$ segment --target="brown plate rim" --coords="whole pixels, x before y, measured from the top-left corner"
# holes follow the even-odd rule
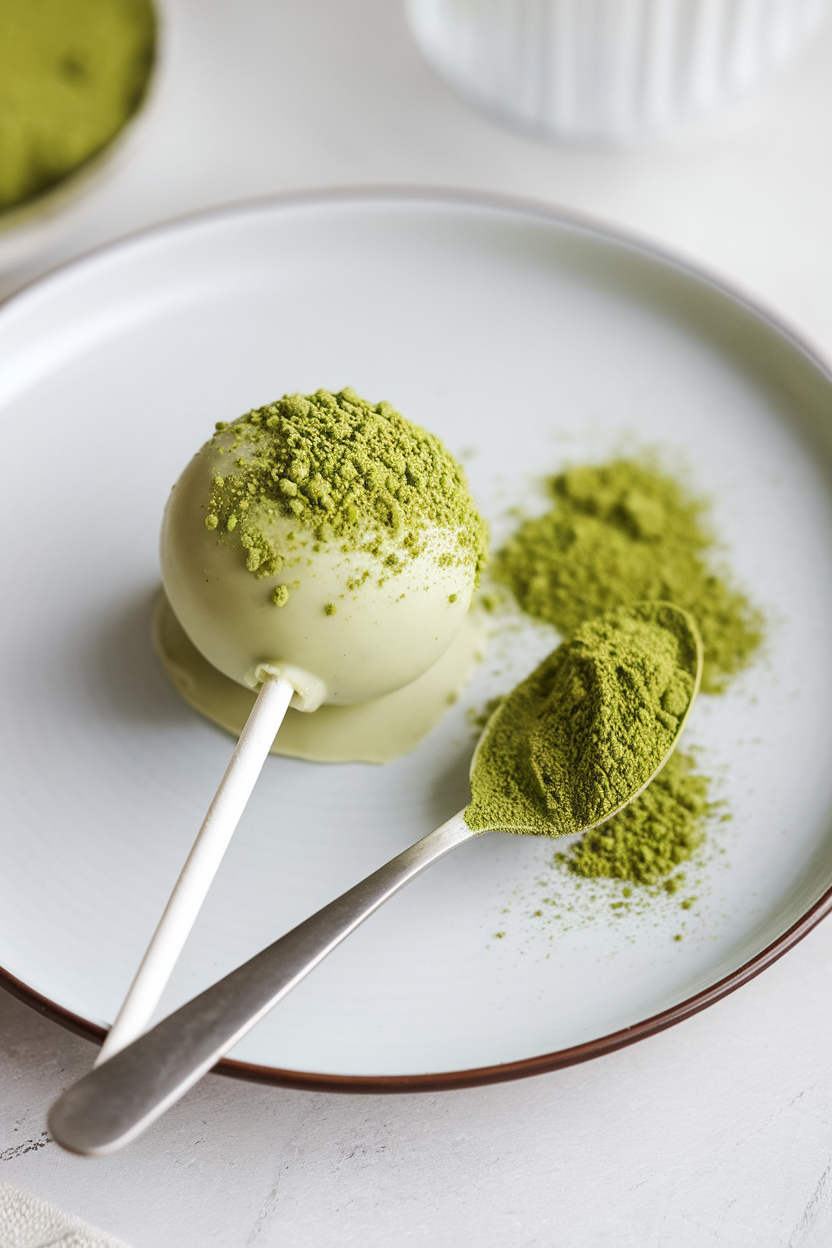
[[[277,208],[340,202],[383,201],[452,204],[503,210],[583,231],[637,252],[702,283],[750,313],[788,343],[832,384],[832,372],[821,356],[802,336],[754,298],[693,262],[647,240],[585,214],[520,197],[443,187],[383,186],[338,187],[257,198],[189,214],[132,233],[76,257],[37,277],[0,303],[0,310],[53,276],[132,242],[209,220]],[[802,940],[832,909],[832,886],[785,932],[730,974],[678,1004],[623,1029],[571,1047],[518,1061],[466,1070],[411,1075],[357,1076],[295,1071],[222,1058],[213,1071],[250,1081],[313,1091],[357,1093],[391,1093],[451,1090],[513,1080],[557,1070],[608,1054],[656,1034],[700,1012],[756,977]],[[101,1045],[107,1030],[52,1001],[0,966],[0,986],[41,1014],[78,1035]]]

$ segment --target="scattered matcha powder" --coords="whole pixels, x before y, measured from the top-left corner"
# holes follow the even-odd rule
[[[454,550],[440,555],[439,563],[473,567],[478,577],[487,555],[487,531],[470,494],[464,471],[436,437],[401,416],[388,402],[371,405],[349,388],[333,394],[321,389],[311,396],[295,394],[249,413],[233,423],[218,422],[212,443],[229,456],[229,471],[214,478],[205,523],[223,541],[225,533],[233,533],[245,551],[247,570],[260,579],[281,573],[286,557],[275,547],[273,516],[290,518],[319,542],[338,542],[343,552],[360,550],[378,558],[381,576],[393,575],[420,553],[427,531],[436,527],[453,534]],[[351,590],[359,588],[364,577],[348,583]],[[333,615],[333,603],[323,609]]]
[[[498,827],[513,831],[555,835],[573,833],[602,821],[640,789],[660,767],[675,741],[695,693],[700,664],[699,645],[695,627],[686,613],[665,603],[645,603],[623,608],[583,624],[502,702],[478,748],[472,775],[472,799],[463,816],[472,830]]]
[[[708,798],[709,780],[695,772],[693,759],[684,753],[674,752],[658,775],[643,793],[622,811],[600,827],[589,832],[566,854],[558,854],[557,858],[571,874],[586,878],[606,877],[643,885],[654,885],[688,859],[703,842],[705,820],[712,808]],[[673,875],[665,883],[665,891],[672,893],[678,890]],[[692,898],[681,902],[683,909],[691,909]]]
[[[573,467],[546,482],[554,507],[540,518],[524,522],[494,559],[493,575],[513,592],[522,610],[564,631],[617,605],[640,599],[659,598],[679,604],[696,619],[704,645],[703,692],[720,693],[731,677],[749,663],[762,638],[762,617],[745,596],[709,566],[708,556],[714,542],[707,526],[707,503],[690,496],[679,484],[649,462],[619,459],[595,466]],[[558,858],[571,874],[589,879],[606,877],[652,886],[666,876],[662,889],[672,894],[680,877],[669,874],[704,842],[706,820],[714,806],[708,801],[709,779],[696,773],[690,756],[675,754],[645,792],[618,815]],[[696,898],[687,898],[680,905],[689,910]]]
[[[685,608],[696,619],[704,646],[703,692],[721,692],[731,676],[747,664],[762,639],[762,619],[745,596],[709,567],[706,556],[714,543],[705,523],[706,503],[688,496],[679,484],[648,463],[618,458],[602,465],[570,468],[546,482],[555,505],[543,516],[524,522],[493,560],[492,575],[512,590],[523,612],[554,625],[560,632],[571,632],[580,622],[632,601],[667,600]]]
[[[504,700],[506,695],[498,695],[488,700],[484,707],[479,711],[472,707],[467,711],[467,719],[472,728],[475,729],[478,737],[487,724],[493,713]]]
[[[137,110],[145,91],[154,59],[156,28],[154,9],[149,0],[2,0],[0,7],[0,212],[47,191],[107,145]]]

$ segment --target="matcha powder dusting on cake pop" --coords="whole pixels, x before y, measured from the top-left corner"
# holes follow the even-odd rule
[[[259,578],[280,573],[284,559],[270,532],[273,517],[288,518],[321,542],[338,542],[344,552],[359,550],[378,557],[380,576],[390,576],[419,552],[431,529],[455,532],[455,547],[442,555],[445,562],[475,567],[478,574],[486,559],[487,532],[470,494],[464,472],[437,437],[403,417],[388,402],[368,403],[349,388],[334,394],[322,389],[311,395],[289,395],[272,404],[254,410],[229,425],[219,422],[213,443],[228,458],[228,471],[215,475],[204,522],[223,541],[232,533],[247,553],[247,569]]]
[[[733,674],[745,667],[762,639],[762,619],[743,593],[710,566],[707,555],[714,542],[706,524],[707,504],[688,495],[678,483],[649,463],[621,458],[599,465],[570,468],[546,481],[554,505],[544,515],[524,522],[495,557],[492,574],[511,589],[523,611],[568,633],[584,620],[629,602],[656,599],[670,601],[689,611],[697,622],[704,646],[703,692],[720,692]]]

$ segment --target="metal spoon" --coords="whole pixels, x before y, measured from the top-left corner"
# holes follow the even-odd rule
[[[185,1005],[81,1079],[58,1098],[48,1118],[51,1135],[67,1151],[97,1157],[111,1153],[133,1140],[173,1104],[357,927],[405,885],[446,854],[487,831],[509,830],[503,827],[473,830],[467,826],[463,810]],[[587,831],[607,821],[642,792],[662,767],[682,732],[699,687],[702,664],[701,641],[688,616],[695,664],[693,693],[672,742],[660,763],[627,798],[594,824],[569,831]],[[475,791],[482,744],[504,709],[508,698],[489,720],[471,763],[472,787]]]

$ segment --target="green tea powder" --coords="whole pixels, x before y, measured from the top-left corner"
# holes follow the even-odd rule
[[[706,503],[688,495],[677,482],[647,463],[620,458],[600,465],[570,468],[546,482],[553,505],[543,516],[525,521],[495,557],[491,575],[511,589],[523,611],[567,634],[583,621],[626,603],[649,600],[670,601],[689,611],[697,623],[704,646],[703,692],[722,691],[731,676],[746,666],[761,640],[761,617],[742,592],[714,570],[707,558],[713,541],[706,524]]]
[[[703,842],[705,821],[711,809],[708,798],[709,782],[706,777],[696,773],[693,758],[676,750],[645,791],[622,811],[600,827],[589,832],[567,853],[557,856],[571,874],[586,878],[610,878],[642,885],[654,885],[686,861]]]
[[[228,469],[214,477],[204,524],[222,540],[238,542],[246,552],[246,567],[257,578],[266,578],[282,571],[284,555],[275,543],[272,520],[279,516],[323,542],[337,542],[344,552],[359,550],[377,558],[379,577],[394,575],[409,559],[419,555],[425,535],[434,527],[455,534],[455,546],[439,558],[444,567],[454,563],[473,568],[478,576],[487,556],[487,531],[470,494],[464,472],[439,439],[401,415],[387,402],[372,404],[347,388],[336,393],[320,390],[310,395],[293,394],[250,412],[231,424],[219,423],[212,442],[228,461]]]
[[[151,0],[0,0],[0,212],[30,199],[51,188],[105,147],[135,113],[145,93],[155,55],[156,21]]]
[[[711,694],[723,692],[733,675],[747,666],[762,640],[762,617],[742,592],[711,562],[714,543],[704,500],[692,496],[680,484],[649,461],[620,458],[596,465],[572,467],[545,482],[552,506],[540,517],[525,521],[493,559],[493,577],[511,589],[522,611],[567,633],[585,620],[625,603],[654,598],[673,602],[687,610],[697,623],[704,647],[702,690]],[[558,859],[571,874],[589,879],[608,878],[640,885],[673,884],[672,872],[702,845],[709,811],[709,780],[696,772],[692,758],[676,753],[643,794],[599,829],[592,830]]]
[[[624,608],[583,624],[500,704],[479,746],[472,775],[472,801],[465,811],[466,824],[476,830],[497,827],[512,831],[559,835],[573,833],[607,819],[649,781],[673,747],[696,691],[700,662],[698,636],[689,615],[665,603],[647,603]]]

